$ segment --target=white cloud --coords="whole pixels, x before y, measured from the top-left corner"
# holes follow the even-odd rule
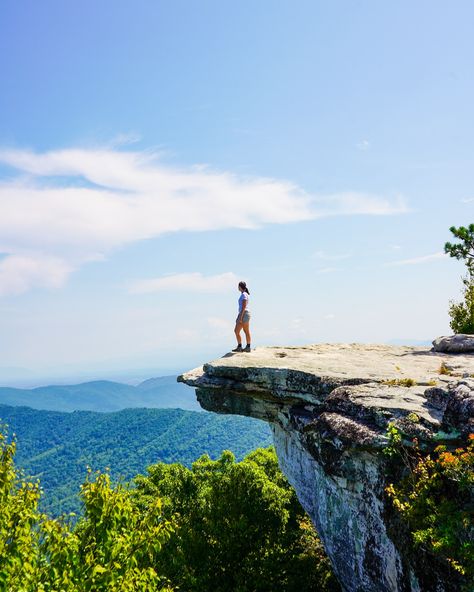
[[[206,293],[226,292],[235,291],[239,280],[237,276],[230,272],[218,275],[208,276],[204,276],[200,273],[184,273],[171,275],[158,278],[139,280],[132,283],[130,290],[133,293],[149,293],[167,291],[201,292]]]
[[[394,266],[415,265],[427,263],[433,261],[446,259],[448,257],[445,253],[441,252],[436,253],[432,254],[409,259],[406,259],[388,263],[384,265],[388,267]]]
[[[38,287],[57,288],[63,285],[72,270],[64,261],[53,257],[35,255],[35,256],[9,255],[0,260],[0,296],[4,295],[19,294],[25,292],[34,287]]]
[[[251,178],[220,171],[214,171],[202,166],[178,168],[163,164],[155,152],[116,149],[113,145],[102,149],[69,149],[38,153],[25,150],[0,150],[0,162],[18,170],[17,176],[0,182],[0,251],[15,257],[42,256],[49,257],[68,270],[77,268],[87,261],[107,256],[112,250],[140,240],[156,237],[168,232],[205,231],[230,228],[255,229],[267,224],[283,224],[334,216],[361,215],[393,215],[408,211],[402,198],[390,198],[350,192],[319,196],[310,194],[289,181],[266,178]],[[30,287],[43,284],[29,281]]]
[[[471,198],[465,198],[460,201],[463,203],[470,203],[474,202],[474,197],[469,197]]]

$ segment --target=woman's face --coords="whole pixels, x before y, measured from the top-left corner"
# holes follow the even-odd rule
[[[245,291],[244,290],[243,288],[239,283],[238,288],[238,290],[241,292]]]

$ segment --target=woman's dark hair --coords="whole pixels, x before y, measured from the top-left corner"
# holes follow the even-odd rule
[[[249,296],[250,294],[250,293],[247,287],[246,282],[242,281],[240,281],[238,285],[239,285],[239,288],[242,288]]]

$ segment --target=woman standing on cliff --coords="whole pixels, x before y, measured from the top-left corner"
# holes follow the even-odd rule
[[[234,331],[237,339],[237,347],[231,351],[235,352],[251,352],[251,339],[249,327],[250,317],[250,313],[248,307],[248,302],[250,294],[245,282],[241,281],[238,285],[238,288],[241,293],[238,302],[239,306],[239,310]],[[247,343],[245,349],[242,348],[241,331],[243,328]]]

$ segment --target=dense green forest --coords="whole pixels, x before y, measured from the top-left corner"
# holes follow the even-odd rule
[[[257,450],[238,463],[230,452],[226,452],[215,462],[205,455],[189,469],[179,464],[166,465],[161,463],[150,467],[147,476],[137,478],[137,488],[128,489],[120,484],[112,485],[108,473],[90,474],[80,489],[84,513],[77,523],[49,518],[37,511],[41,491],[38,484],[25,480],[17,471],[14,462],[15,445],[0,432],[0,589],[18,592],[148,592],[180,590],[184,592],[271,592],[278,590],[305,592],[311,590],[330,592],[339,590],[317,536],[297,500],[295,494],[278,468],[273,449]]]
[[[268,446],[271,442],[270,430],[267,424],[248,418],[172,409],[129,409],[112,413],[100,413],[84,411],[69,413],[36,410],[24,407],[0,406],[0,422],[9,426],[10,433],[15,433],[17,438],[17,464],[30,476],[40,479],[44,494],[40,506],[55,516],[63,512],[79,512],[80,504],[77,493],[89,466],[95,471],[110,467],[112,478],[128,480],[145,470],[148,465],[158,462],[179,462],[188,466],[203,454],[207,454],[212,458],[217,458],[223,450],[231,450],[239,460],[249,452],[260,446]]]
[[[177,382],[175,376],[164,376],[149,379],[135,386],[106,380],[88,382],[71,385],[57,385],[43,386],[31,389],[0,387],[0,404],[15,406],[26,406],[36,409],[60,411],[88,410],[93,411],[116,411],[127,408],[178,408],[197,411],[201,410],[193,390],[183,384]]]

